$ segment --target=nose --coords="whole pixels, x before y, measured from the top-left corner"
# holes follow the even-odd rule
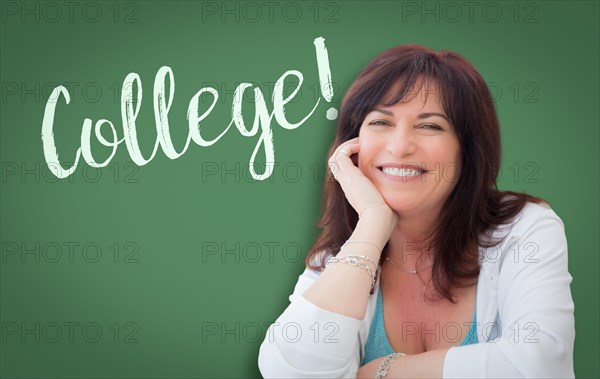
[[[407,125],[403,125],[400,123],[394,128],[394,132],[390,134],[390,138],[387,144],[387,148],[390,153],[397,157],[404,157],[412,155],[416,150],[416,146],[412,129]]]

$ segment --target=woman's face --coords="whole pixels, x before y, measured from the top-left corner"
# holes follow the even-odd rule
[[[360,148],[358,154],[358,167],[371,180],[382,195],[389,206],[401,216],[417,215],[426,212],[437,215],[447,197],[455,186],[460,173],[460,148],[457,136],[443,109],[442,99],[435,83],[430,82],[422,86],[419,93],[407,102],[402,101],[388,107],[378,106],[366,115],[359,133]]]

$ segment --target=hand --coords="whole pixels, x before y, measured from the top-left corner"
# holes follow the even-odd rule
[[[382,212],[387,215],[391,215],[394,220],[397,220],[395,213],[387,204],[379,192],[373,184],[352,161],[351,156],[359,151],[360,146],[358,137],[341,144],[335,151],[328,162],[329,167],[335,178],[339,183],[348,201],[358,214],[359,218],[367,211]]]
[[[365,378],[369,378],[371,379],[376,377],[376,374],[385,358],[385,356],[380,358],[375,359],[364,365],[358,370],[357,375],[357,379]],[[388,373],[384,377],[387,379],[393,379],[398,378],[405,377],[409,378],[409,376],[402,375],[403,371],[402,364],[403,363],[400,359],[406,357],[398,357],[395,361],[388,363]]]

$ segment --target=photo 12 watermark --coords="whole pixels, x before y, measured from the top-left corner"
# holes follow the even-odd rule
[[[424,23],[446,23],[453,24],[457,23],[484,24],[495,24],[503,21],[518,24],[537,24],[541,22],[541,3],[529,1],[487,1],[483,2],[477,1],[399,1],[400,9],[399,20],[403,23],[415,22]]]
[[[201,263],[241,264],[272,263],[297,263],[303,261],[305,254],[305,250],[298,242],[290,241],[286,242],[270,241],[229,241],[201,241],[200,246]]]
[[[55,344],[60,343],[75,344],[79,343],[94,344],[104,342],[111,342],[115,344],[132,344],[140,342],[140,327],[138,323],[133,321],[113,321],[109,322],[89,321],[80,321],[69,320],[65,321],[3,321],[1,324],[2,340],[2,344],[14,343],[29,344]]]
[[[205,23],[217,22],[225,24],[228,23],[247,23],[252,24],[261,22],[295,24],[301,22],[307,22],[317,24],[336,24],[340,22],[340,5],[344,3],[333,1],[286,1],[282,2],[278,1],[201,1],[200,22]]]
[[[62,170],[62,166],[55,162],[45,162],[5,161],[0,164],[0,183],[34,183],[38,184],[43,183],[58,183],[62,184],[67,183],[83,183],[94,184],[101,183],[124,184],[136,184],[140,183],[140,167],[132,162],[121,163],[117,161],[112,162],[104,168],[95,167],[84,165],[75,173],[62,180],[55,176],[51,167],[53,167],[55,171]],[[75,165],[75,162],[61,162],[65,165]]]
[[[140,22],[141,13],[139,8],[144,2],[131,1],[11,1],[2,1],[0,4],[1,24],[43,24],[96,24],[102,22],[107,22],[117,24],[136,24]]]
[[[88,264],[105,263],[128,264],[136,264],[140,262],[140,246],[137,242],[129,241],[121,242],[117,241],[109,242],[81,241],[3,241],[1,245],[1,260],[2,264],[65,264],[84,263]]]
[[[212,343],[216,342],[225,343],[249,343],[253,344],[260,343],[265,340],[271,343],[280,338],[289,343],[297,343],[304,337],[316,344],[323,343],[340,343],[336,336],[340,330],[339,325],[335,322],[329,321],[315,322],[310,325],[303,327],[301,323],[291,321],[283,323],[275,322],[239,322],[205,321],[201,323],[202,335],[201,339],[203,343]]]

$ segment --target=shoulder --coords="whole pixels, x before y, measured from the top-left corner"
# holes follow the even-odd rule
[[[528,202],[519,213],[510,221],[496,228],[493,232],[493,238],[502,240],[498,245],[487,248],[480,248],[480,253],[482,260],[482,264],[497,265],[497,271],[508,262],[521,263],[536,260],[541,257],[550,260],[550,256],[566,255],[566,239],[564,223],[554,210],[546,203],[539,204]]]
[[[565,228],[562,220],[550,206],[546,203],[536,204],[538,203],[527,202],[517,217],[511,223],[512,234],[519,235],[525,234],[529,230],[537,224],[544,222],[556,223],[558,227]]]
[[[536,227],[543,226],[548,226],[552,225],[552,229],[564,229],[564,224],[562,220],[552,208],[546,203],[539,203],[527,202],[518,214],[512,219],[494,229],[493,234],[494,238],[503,238],[503,239],[520,237],[526,234]]]

